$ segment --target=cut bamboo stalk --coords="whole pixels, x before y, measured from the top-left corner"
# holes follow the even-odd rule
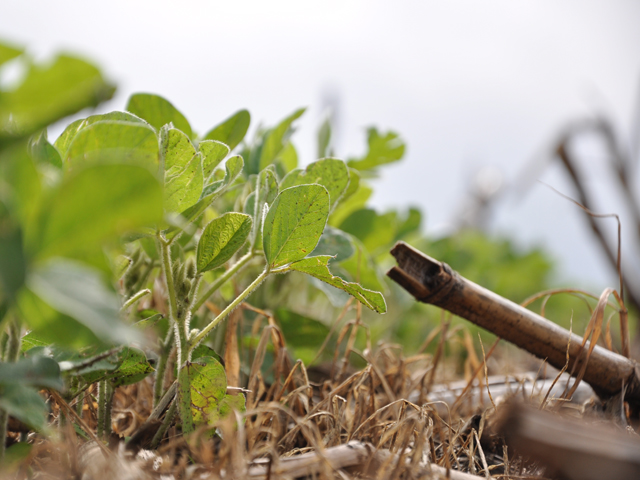
[[[403,242],[398,242],[391,251],[398,264],[386,274],[421,302],[436,305],[464,318],[546,361],[555,368],[562,369],[567,361],[567,346],[569,354],[568,372],[579,372],[590,343],[581,348],[582,338],[546,319],[462,277],[447,265],[426,255]],[[604,399],[611,397],[625,390],[625,398],[636,410],[640,408],[640,388],[639,373],[635,362],[596,345],[589,359],[583,379]]]

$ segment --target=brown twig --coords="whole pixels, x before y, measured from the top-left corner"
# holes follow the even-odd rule
[[[569,368],[579,371],[583,361],[580,357],[583,351],[581,338],[552,322],[460,276],[448,266],[419,252],[403,242],[398,242],[391,252],[399,264],[386,274],[402,286],[419,301],[436,305],[464,318],[531,353],[560,369],[565,365],[568,344],[570,357]],[[618,394],[624,385],[628,386],[627,399],[640,408],[640,382],[637,376],[634,362],[599,346],[587,344],[586,349],[592,349],[584,374],[584,380],[591,385],[599,395],[606,398]]]

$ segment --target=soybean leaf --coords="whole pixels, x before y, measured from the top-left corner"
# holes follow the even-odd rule
[[[340,267],[349,274],[350,277],[364,287],[372,290],[385,291],[385,287],[377,264],[374,260],[371,255],[356,237],[351,237],[351,239],[356,251],[350,258],[340,262]]]
[[[102,121],[119,121],[146,124],[142,119],[130,113],[121,111],[114,111],[104,114],[99,114],[90,116],[84,119],[79,119],[68,125],[54,143],[55,148],[58,150],[62,158],[66,158],[69,147],[73,140],[80,130],[93,124]]]
[[[0,131],[10,132],[14,134],[25,135],[41,129],[58,119],[70,115],[90,106],[96,106],[100,103],[111,98],[115,90],[113,86],[105,81],[97,68],[83,60],[62,54],[47,66],[32,65],[22,83],[12,90],[2,92],[0,99]]]
[[[260,159],[258,165],[258,170],[262,170],[274,161],[283,149],[291,133],[291,127],[294,121],[302,115],[306,109],[302,108],[297,110],[292,114],[286,118],[278,125],[267,133],[264,143],[261,150]]]
[[[160,152],[163,164],[165,179],[178,175],[197,153],[195,148],[186,134],[180,130],[166,126],[160,130]]]
[[[91,330],[73,318],[56,310],[27,288],[23,288],[17,298],[18,311],[21,318],[32,331],[22,339],[26,349],[30,344],[32,347],[43,346],[54,344],[74,349],[97,345],[103,345],[107,339],[101,339]]]
[[[186,133],[189,137],[193,137],[193,133],[190,125],[182,113],[175,108],[169,101],[158,95],[145,93],[139,93],[131,95],[127,104],[126,110],[144,119],[158,131],[165,125],[172,123],[174,127]]]
[[[212,129],[204,135],[204,140],[216,140],[225,144],[232,150],[243,140],[249,127],[251,118],[249,112],[246,110],[241,110],[236,113]]]
[[[422,215],[419,209],[413,208],[409,208],[406,219],[405,219],[399,223],[396,233],[395,240],[399,240],[406,237],[409,234],[414,232],[419,231],[421,225],[422,219]]]
[[[200,142],[198,147],[203,156],[203,171],[205,180],[209,178],[215,168],[230,152],[230,148],[225,144],[218,141],[210,140],[205,140]]]
[[[329,260],[333,257],[325,255],[306,258],[293,263],[288,268],[306,273],[348,293],[369,308],[379,313],[386,313],[386,304],[384,298],[381,293],[365,289],[356,283],[348,282],[339,277],[332,275],[328,267]]]
[[[285,145],[279,154],[274,162],[276,164],[276,168],[279,175],[283,177],[289,172],[296,168],[298,164],[298,155],[293,143],[289,141]]]
[[[276,176],[273,172],[271,167],[267,167],[257,176],[256,183],[256,189],[248,198],[253,198],[254,204],[251,209],[254,220],[251,243],[253,249],[262,243],[262,228],[265,210],[265,205],[270,206],[274,201],[278,194],[279,187]]]
[[[26,275],[27,263],[23,249],[23,243],[22,230],[15,220],[9,213],[4,203],[0,200],[0,301],[5,302],[12,303],[15,295],[20,289],[24,283]]]
[[[327,226],[324,231],[316,247],[312,252],[312,256],[330,255],[335,258],[338,263],[349,258],[354,254],[355,250],[354,246],[349,235],[338,229]]]
[[[192,361],[194,361],[202,357],[212,357],[222,364],[224,365],[222,357],[212,348],[203,344],[199,344],[193,351],[191,355]]]
[[[355,211],[365,207],[368,200],[371,196],[373,192],[371,188],[360,182],[359,187],[355,193],[351,194],[348,198],[344,197],[337,208],[333,211],[329,220],[330,225],[337,227],[339,227],[345,219]],[[350,187],[348,187],[347,194],[349,193]],[[352,177],[352,179],[357,177]]]
[[[329,211],[329,195],[325,187],[318,185],[300,185],[283,190],[274,201],[265,219],[263,230],[263,244],[264,252],[269,268],[276,268],[300,260],[309,254],[316,246],[324,229]]]
[[[250,216],[241,213],[229,212],[215,219],[206,226],[198,243],[197,252],[197,269],[199,273],[214,269],[226,263],[233,255],[238,250],[242,247],[248,237],[251,230],[252,221]]]
[[[405,144],[398,134],[391,131],[385,133],[381,133],[374,127],[368,129],[368,151],[366,155],[359,159],[353,159],[348,162],[349,166],[361,171],[368,171],[373,170],[379,166],[398,161],[403,157],[405,150]]]
[[[141,167],[130,165],[107,164],[88,167],[65,179],[49,200],[46,212],[42,217],[41,237],[36,252],[39,258],[56,255],[67,256],[94,249],[107,240],[115,239],[119,235],[145,225],[153,224],[162,220],[162,193],[160,185],[149,171]]]
[[[78,166],[101,162],[115,162],[123,164],[132,164],[145,167],[154,173],[158,171],[158,141],[155,132],[149,125],[117,120],[104,120],[92,124],[79,130],[69,146],[65,160],[65,166],[68,170]]]
[[[34,135],[29,143],[29,150],[32,157],[39,163],[48,164],[60,169],[62,168],[62,161],[59,151],[48,141],[46,129],[36,135]]]
[[[17,442],[6,449],[3,461],[3,469],[5,474],[15,474],[18,470],[27,460],[34,446],[35,445],[24,442]]]
[[[0,65],[1,65],[21,55],[24,51],[24,49],[9,45],[4,43],[0,43]]]
[[[38,431],[43,430],[46,426],[45,414],[47,410],[47,406],[36,389],[19,383],[11,383],[0,385],[0,409],[4,410],[11,416],[30,426]]]
[[[63,313],[75,319],[87,327],[105,342],[126,343],[140,337],[139,333],[134,329],[121,322],[119,318],[119,301],[117,295],[106,288],[99,273],[77,262],[57,258],[50,261],[43,265],[34,267],[27,280],[28,287],[50,306]]]
[[[325,158],[312,163],[304,170],[293,170],[282,180],[282,189],[297,185],[310,184],[318,184],[322,185],[328,190],[330,197],[330,210],[332,210],[345,192],[349,183],[349,173],[346,164],[341,160],[330,158]]]
[[[242,395],[234,396],[226,395],[227,382],[224,367],[214,357],[201,357],[187,365],[191,386],[190,392],[191,398],[191,408],[194,425],[212,425],[220,419],[229,414],[234,410],[244,410],[244,399]]]
[[[238,177],[242,173],[243,165],[242,157],[238,156],[233,156],[228,159],[225,164],[225,175],[223,180],[208,185],[203,189],[202,194],[198,202],[181,213],[181,217],[188,223],[195,221],[209,206],[215,200],[226,191],[226,190]],[[179,233],[180,229],[176,227],[172,227],[166,231],[166,238],[169,240],[173,238]]]
[[[118,353],[116,361],[110,363],[115,364],[115,368],[107,370],[86,372],[82,375],[83,379],[86,383],[93,383],[104,380],[109,381],[115,389],[120,386],[133,384],[140,381],[154,371],[153,367],[149,363],[144,353],[140,350],[129,347],[125,347]]]
[[[384,214],[378,214],[374,209],[361,209],[354,212],[340,224],[340,229],[352,235],[361,240],[366,249],[370,252],[374,253],[380,248],[386,247],[394,241],[398,227],[397,212],[391,211]]]
[[[34,356],[21,359],[14,363],[10,363],[0,362],[0,385],[4,385],[12,383],[18,383],[29,386],[62,390],[64,386],[61,376],[61,371],[57,362],[51,358],[44,356]]]
[[[181,212],[197,203],[203,190],[203,184],[202,159],[201,154],[196,154],[190,159],[189,163],[185,166],[175,176],[165,178],[164,199],[164,207],[166,212]]]
[[[295,355],[294,358],[298,358],[302,359],[305,365],[309,365],[315,357],[321,342],[330,334],[330,328],[320,321],[310,317],[304,316],[285,308],[278,308],[275,312],[275,317],[284,337],[287,339],[287,348],[293,347]]]
[[[331,137],[331,125],[330,118],[328,115],[327,117],[319,128],[317,136],[318,149],[317,154],[317,158],[323,158],[331,155],[330,149],[329,149]]]

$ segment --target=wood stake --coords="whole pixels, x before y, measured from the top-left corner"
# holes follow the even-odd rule
[[[566,361],[567,346],[570,339],[568,372],[579,372],[590,343],[581,348],[582,338],[546,319],[462,277],[447,265],[426,255],[403,242],[398,242],[391,251],[398,264],[386,273],[419,301],[438,306],[464,318],[546,361],[555,368],[562,369]],[[640,374],[634,361],[596,345],[589,359],[583,379],[604,399],[610,398],[626,388],[625,398],[636,410],[640,410]]]

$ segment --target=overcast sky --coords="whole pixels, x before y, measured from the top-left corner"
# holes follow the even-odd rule
[[[614,121],[624,141],[629,141],[640,82],[640,1],[395,1],[187,1],[112,0],[108,2],[5,0],[0,17],[0,37],[25,45],[41,59],[61,49],[79,52],[94,60],[120,87],[108,109],[123,108],[128,95],[139,90],[158,93],[168,98],[188,117],[196,130],[202,132],[240,108],[249,108],[256,123],[273,124],[301,105],[310,107],[294,138],[304,163],[313,160],[315,131],[327,98],[336,98],[339,105],[337,155],[346,158],[363,152],[367,125],[396,130],[408,141],[407,157],[403,162],[384,170],[384,177],[377,181],[373,204],[380,209],[419,205],[426,215],[426,232],[445,232],[455,221],[473,176],[483,167],[492,167],[510,186],[531,162],[544,160],[553,140],[568,121],[604,113]],[[535,180],[540,179],[570,195],[575,195],[558,165],[528,172],[529,187],[507,195],[498,207],[491,231],[508,234],[524,246],[543,244],[563,263],[558,279],[575,279],[599,289],[611,283],[613,278],[599,255],[577,208]],[[620,210],[597,148],[586,147],[582,165],[592,171],[588,185],[596,191],[601,211]]]

